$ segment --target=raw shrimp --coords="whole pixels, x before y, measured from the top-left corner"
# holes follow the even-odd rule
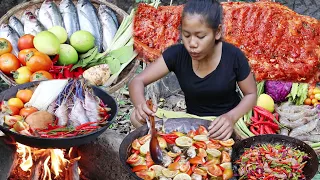
[[[276,113],[279,113],[280,116],[285,117],[291,121],[295,121],[304,117],[313,116],[317,115],[317,109],[315,108],[311,109],[306,109],[303,111],[296,113],[291,113],[279,111]]]
[[[89,120],[87,116],[86,115],[85,110],[84,110],[82,101],[78,98],[76,98],[74,102],[74,106],[73,106],[69,115],[69,120],[71,124],[75,127],[76,127],[82,124],[89,122]]]
[[[319,120],[320,119],[316,119],[304,125],[294,129],[289,133],[289,136],[294,137],[296,137],[302,134],[308,133],[309,132],[315,129]]]
[[[300,135],[296,137],[294,137],[302,141],[307,141],[316,142],[320,142],[320,135],[315,135],[303,134],[305,135]]]
[[[99,114],[99,103],[97,99],[96,99],[94,95],[93,95],[87,91],[85,91],[84,106],[85,112],[87,116],[88,117],[90,122],[96,122],[100,120],[101,118]]]
[[[58,125],[61,126],[66,126],[68,121],[68,108],[66,104],[66,101],[63,101],[61,105],[59,106],[58,107],[55,111],[54,113],[55,115],[58,119]]]
[[[295,121],[289,121],[286,117],[282,116],[280,118],[280,123],[288,128],[292,129],[302,126],[308,122],[309,121],[305,118],[302,118]]]
[[[53,102],[48,106],[47,111],[48,112],[52,114],[54,114],[56,106],[57,105],[55,101]]]
[[[288,136],[289,134],[289,130],[286,128],[282,128],[280,131],[281,136],[282,135],[284,135]]]

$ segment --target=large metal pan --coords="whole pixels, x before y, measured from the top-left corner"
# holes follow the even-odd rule
[[[238,142],[233,146],[232,157],[232,162],[236,161],[244,151],[244,148],[250,147],[251,145],[255,145],[261,143],[280,143],[290,147],[294,147],[307,153],[308,153],[311,158],[308,162],[303,170],[308,180],[312,178],[316,174],[318,167],[318,163],[317,156],[312,148],[305,143],[299,140],[290,137],[279,135],[263,135],[249,138]],[[136,174],[132,172],[131,168],[126,162],[126,161],[130,154],[131,148],[131,144],[134,140],[147,134],[148,132],[148,128],[146,124],[127,135],[122,142],[119,149],[119,157],[122,164],[125,169],[136,179],[141,179]],[[199,125],[203,125],[204,127],[208,128],[210,124],[210,121],[200,119],[192,118],[179,118],[175,119],[169,119],[164,123],[166,134],[175,130],[186,133],[199,127]],[[233,164],[234,173],[237,171],[237,166]],[[162,120],[158,121],[157,120],[157,124],[162,124]],[[234,180],[238,178],[236,177],[231,179]]]
[[[249,148],[256,145],[263,144],[280,144],[284,145],[288,147],[295,148],[302,151],[307,153],[309,157],[311,157],[308,161],[306,165],[303,169],[303,172],[306,177],[307,180],[311,180],[314,177],[318,170],[318,159],[316,154],[314,150],[307,144],[302,141],[299,140],[294,138],[282,135],[273,135],[269,134],[271,135],[262,135],[251,137],[235,143],[233,147],[232,156],[231,155],[233,165],[235,161],[239,159],[240,157],[244,152],[244,148]],[[237,171],[238,167],[234,165],[234,171]]]
[[[100,98],[106,105],[112,109],[111,114],[108,121],[106,125],[93,132],[83,135],[73,137],[59,138],[42,138],[22,135],[11,131],[0,124],[0,130],[5,134],[12,140],[20,143],[26,145],[39,148],[68,148],[88,143],[94,140],[108,128],[112,123],[116,117],[118,110],[117,104],[113,97],[112,97],[106,92],[96,86],[92,86],[94,94]],[[7,90],[3,91],[0,95],[0,100],[7,100],[10,98],[15,96],[18,90],[28,88],[36,85],[40,82],[32,82],[24,84],[15,86]]]

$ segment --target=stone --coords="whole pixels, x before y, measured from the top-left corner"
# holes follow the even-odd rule
[[[88,144],[84,145],[78,147],[78,155],[82,157],[79,162],[80,169],[84,170],[83,172],[85,176],[92,180],[98,179],[119,180],[135,180],[123,167],[120,161],[119,156],[119,148],[121,143],[125,136],[124,134],[119,134],[112,130],[108,129],[94,141]]]

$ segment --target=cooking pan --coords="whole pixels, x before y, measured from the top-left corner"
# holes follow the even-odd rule
[[[303,169],[303,173],[306,177],[307,180],[311,180],[314,177],[318,170],[318,159],[316,154],[314,150],[307,144],[297,139],[287,136],[275,134],[272,134],[268,135],[260,135],[251,137],[235,143],[233,147],[232,155],[231,157],[232,159],[234,172],[237,172],[238,166],[233,163],[240,158],[240,157],[244,152],[244,148],[249,148],[256,145],[263,144],[280,144],[303,151],[303,152],[307,153],[310,158]]]
[[[74,137],[56,138],[42,138],[30,136],[23,135],[13,132],[6,128],[0,125],[0,130],[9,137],[12,141],[16,142],[33,147],[42,148],[68,148],[88,143],[96,139],[100,135],[112,124],[116,117],[118,110],[117,104],[113,97],[111,97],[108,93],[96,86],[92,86],[93,91],[95,95],[99,97],[103,102],[105,104],[111,109],[111,114],[106,125],[93,132],[83,135],[79,135]],[[39,84],[39,82],[32,82],[28,83],[11,87],[11,88],[4,91],[0,94],[0,100],[7,100],[10,98],[15,96],[18,90],[32,87]]]
[[[237,171],[237,167],[234,163],[244,152],[244,148],[252,147],[250,145],[255,145],[263,143],[270,143],[272,144],[279,143],[283,144],[287,146],[296,148],[307,153],[311,158],[308,162],[303,170],[305,175],[308,180],[312,179],[316,173],[318,168],[318,164],[317,155],[311,147],[305,143],[301,141],[287,136],[279,135],[260,135],[258,136],[251,137],[235,143],[232,153],[233,170],[236,175]],[[177,131],[185,133],[189,132],[191,130],[195,130],[201,125],[207,128],[209,127],[211,121],[193,118],[175,118],[166,120],[164,125],[165,127],[165,132],[168,133],[176,130]],[[139,128],[138,128],[126,136],[122,142],[119,149],[119,157],[122,164],[126,171],[130,174],[136,179],[142,179],[135,175],[132,171],[130,165],[127,164],[126,161],[130,154],[131,150],[131,144],[134,140],[147,134],[149,129],[148,129],[147,125],[145,125]],[[162,119],[155,124],[162,125],[163,123]],[[236,176],[231,179],[232,180],[238,179]],[[236,138],[233,136],[234,140]]]

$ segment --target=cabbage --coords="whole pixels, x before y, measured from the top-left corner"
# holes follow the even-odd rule
[[[278,81],[272,81],[270,80],[265,82],[265,93],[271,96],[274,101],[277,102],[281,102],[285,101],[288,94],[290,93],[292,85],[292,82]]]

